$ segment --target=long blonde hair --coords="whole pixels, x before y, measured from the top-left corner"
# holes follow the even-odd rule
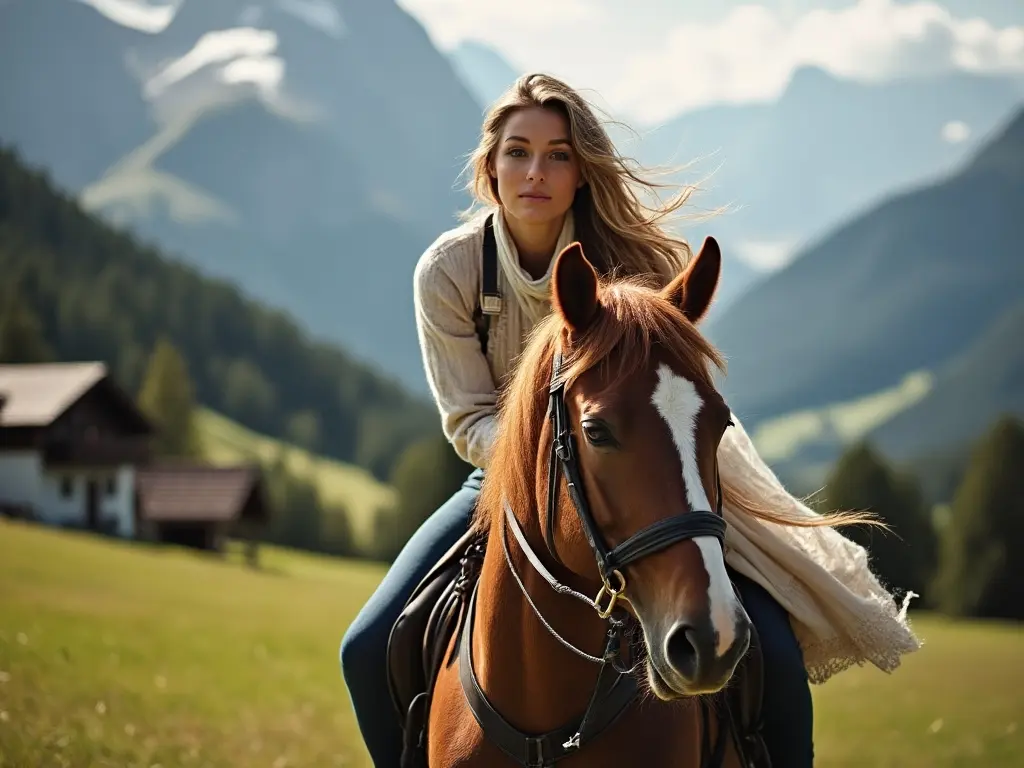
[[[653,205],[644,203],[636,192],[638,187],[657,197],[656,190],[664,186],[651,180],[652,173],[641,174],[639,164],[620,155],[591,106],[579,93],[561,80],[545,74],[532,73],[522,76],[494,103],[483,121],[481,140],[467,164],[470,179],[467,186],[475,201],[467,216],[477,207],[500,205],[496,182],[490,174],[494,152],[507,119],[517,109],[539,107],[556,110],[566,118],[570,131],[569,139],[580,161],[584,185],[577,191],[573,204],[576,237],[583,245],[589,259],[603,275],[651,277],[659,285],[666,284],[683,270],[693,255],[687,242],[666,232],[660,222],[685,205],[693,188],[684,187],[668,201]]]

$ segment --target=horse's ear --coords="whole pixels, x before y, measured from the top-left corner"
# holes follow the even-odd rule
[[[711,304],[718,286],[721,270],[721,252],[716,240],[710,236],[705,239],[699,252],[683,272],[672,281],[663,291],[663,295],[682,310],[683,314],[694,324],[698,323],[705,315]]]
[[[580,242],[573,242],[562,250],[556,258],[552,280],[552,303],[554,309],[574,331],[580,332],[586,329],[595,317],[599,306],[598,291],[598,277],[594,268],[584,255]]]

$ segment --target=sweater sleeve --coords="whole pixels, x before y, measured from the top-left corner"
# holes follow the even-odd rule
[[[458,268],[458,264],[434,251],[428,251],[417,264],[414,274],[414,305],[418,336],[427,381],[440,414],[443,432],[461,458],[476,467],[485,468],[497,430],[496,412],[497,392],[487,359],[481,351],[472,316],[473,306],[462,293],[448,270]]]

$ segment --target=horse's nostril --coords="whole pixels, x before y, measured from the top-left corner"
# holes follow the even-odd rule
[[[668,664],[687,680],[691,680],[696,677],[699,666],[699,658],[697,634],[693,627],[683,624],[677,624],[670,632],[666,640],[665,651]]]

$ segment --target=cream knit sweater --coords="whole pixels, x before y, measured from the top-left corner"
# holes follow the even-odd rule
[[[461,458],[478,467],[485,467],[496,431],[497,392],[511,373],[529,330],[551,308],[547,296],[551,272],[534,281],[519,265],[515,248],[500,215],[493,217],[499,256],[499,287],[503,300],[502,314],[491,318],[488,354],[482,355],[472,316],[478,298],[485,213],[440,236],[421,257],[414,271],[415,313],[427,379],[440,412],[443,430]],[[902,655],[917,650],[920,644],[907,623],[906,609],[910,594],[899,608],[871,571],[867,552],[830,527],[806,528],[771,525],[725,506],[729,566],[764,586],[790,614],[811,682],[820,683],[849,666],[870,662],[886,672],[898,667]],[[727,431],[718,451],[722,477],[747,496],[766,501],[791,517],[816,514],[786,490],[758,453],[735,413],[735,427]],[[571,216],[562,229],[558,249],[572,240]]]
[[[520,266],[517,251],[501,215],[494,215],[493,224],[498,253],[498,287],[503,299],[502,313],[491,317],[487,355],[482,355],[472,316],[479,298],[485,211],[466,223],[441,235],[421,257],[414,271],[414,297],[418,336],[423,356],[426,377],[441,416],[443,431],[460,457],[474,466],[485,467],[496,432],[496,394],[510,375],[531,328],[550,311],[549,290],[553,259],[547,273],[535,280]],[[568,215],[556,246],[556,253],[573,240],[573,219]]]

